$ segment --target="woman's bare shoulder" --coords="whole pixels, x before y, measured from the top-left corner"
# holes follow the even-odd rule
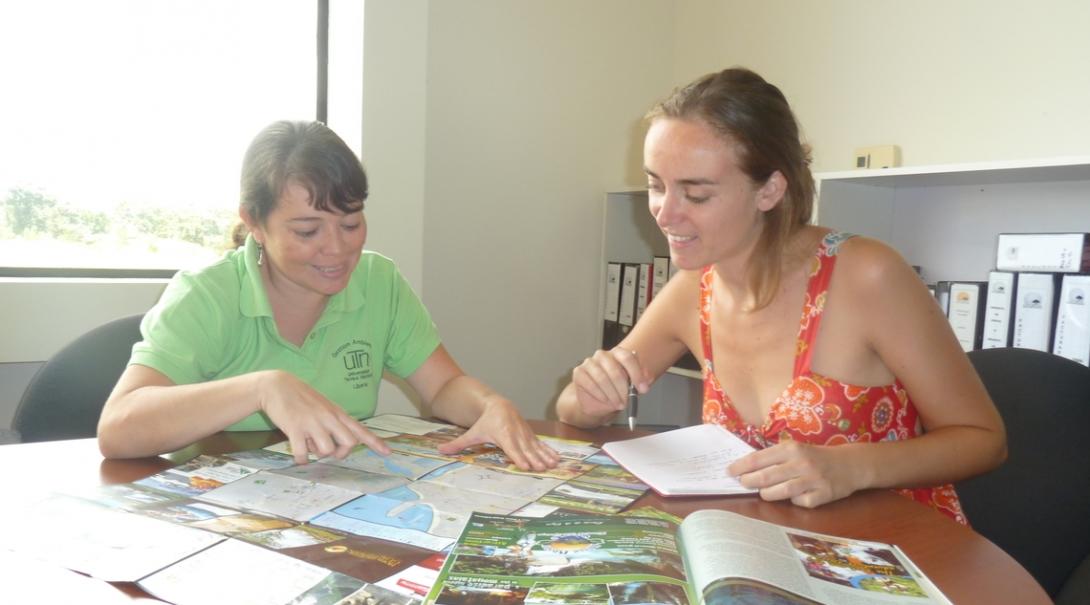
[[[840,281],[855,291],[862,293],[888,287],[902,280],[909,279],[920,281],[919,275],[908,263],[897,250],[880,240],[863,236],[855,236],[840,242],[839,247],[836,274]]]

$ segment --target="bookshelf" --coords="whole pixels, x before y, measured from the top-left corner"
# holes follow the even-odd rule
[[[987,273],[994,268],[997,235],[1002,232],[1090,232],[1090,156],[1047,159],[815,173],[819,193],[814,214],[815,223],[879,239],[895,247],[910,264],[921,266],[924,279],[930,283],[941,280],[987,280]]]
[[[599,265],[598,328],[597,338],[600,345],[605,296],[605,264],[610,261],[640,263],[650,262],[653,256],[669,256],[668,246],[648,210],[646,190],[610,192],[606,194],[603,217],[602,251]],[[659,424],[685,426],[701,423],[702,384],[700,372],[682,368],[670,368],[654,385],[651,392],[640,398],[639,419],[640,424]]]
[[[909,263],[920,266],[926,282],[943,280],[985,280],[994,266],[997,235],[1002,232],[1090,232],[1090,156],[815,173],[818,194],[812,222],[883,240],[899,251]],[[647,208],[646,190],[610,192],[605,197],[598,318],[601,327],[606,261],[647,262],[655,255],[668,255],[668,247]],[[698,372],[671,367],[640,408],[640,422],[683,425],[700,423],[701,380]]]

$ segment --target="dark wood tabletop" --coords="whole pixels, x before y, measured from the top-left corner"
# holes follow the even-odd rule
[[[955,604],[1031,605],[1052,603],[1044,591],[1016,561],[982,536],[927,507],[884,489],[854,494],[848,498],[812,510],[780,502],[765,502],[754,496],[706,497],[662,497],[650,491],[632,506],[650,505],[681,517],[698,509],[717,508],[791,527],[859,539],[897,544]],[[253,449],[283,440],[282,433],[274,432],[220,433],[181,450],[161,457],[121,460],[103,460],[94,439],[89,439],[0,446],[0,468],[10,489],[58,489],[131,482],[179,464],[199,454],[212,454]],[[636,435],[621,427],[607,427],[588,432],[554,421],[531,421],[538,434],[596,442],[625,439]],[[134,585],[115,585],[117,593],[128,599],[153,601]]]

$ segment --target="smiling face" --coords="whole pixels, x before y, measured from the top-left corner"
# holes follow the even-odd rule
[[[776,206],[783,197],[782,178],[777,172],[765,183],[754,183],[740,168],[738,147],[699,119],[659,118],[652,123],[645,139],[644,162],[648,180],[649,209],[668,241],[672,260],[679,268],[689,270],[733,259],[744,264],[761,234],[764,212]]]
[[[359,261],[366,236],[366,225],[361,202],[357,211],[345,213],[314,210],[308,190],[297,182],[288,181],[275,207],[269,214],[263,225],[256,223],[244,213],[243,217],[258,243],[264,246],[264,265],[269,285],[283,295],[298,295],[315,294],[328,297],[344,289]]]

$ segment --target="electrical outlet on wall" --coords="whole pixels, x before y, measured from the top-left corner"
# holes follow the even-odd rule
[[[857,148],[854,153],[854,167],[858,169],[863,168],[884,168],[897,167],[901,165],[901,155],[899,146],[893,145],[884,145],[882,146],[876,146]]]

